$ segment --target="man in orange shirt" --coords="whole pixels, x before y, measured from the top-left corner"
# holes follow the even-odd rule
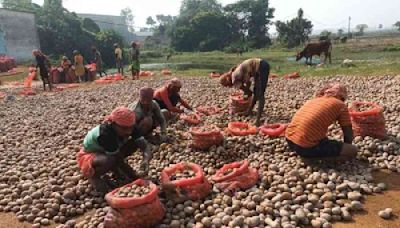
[[[185,112],[181,109],[176,107],[178,103],[181,103],[183,107],[184,107],[189,110],[193,110],[193,108],[183,99],[181,97],[179,93],[182,86],[182,82],[178,79],[177,78],[173,78],[164,86],[156,90],[154,96],[155,101],[157,102],[161,109],[166,109],[171,113],[181,113]]]
[[[287,129],[285,134],[289,148],[302,157],[307,158],[336,157],[347,159],[357,156],[358,148],[352,145],[353,137],[353,132],[348,109],[344,102],[347,97],[347,88],[339,84],[330,84],[317,93],[317,97],[307,102],[297,111]],[[326,135],[328,131],[328,127],[337,121],[341,125],[344,137],[344,143],[337,141],[328,139]]]

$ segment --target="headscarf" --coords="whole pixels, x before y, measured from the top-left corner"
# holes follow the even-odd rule
[[[220,77],[220,84],[225,87],[231,87],[232,85],[232,74],[229,72],[224,74]]]
[[[39,50],[38,49],[34,49],[33,51],[32,49],[32,53],[35,57],[39,52]]]
[[[174,78],[170,80],[168,84],[169,85],[173,87],[177,87],[180,88],[182,87],[182,83],[178,78]]]
[[[232,84],[234,84],[238,81],[242,81],[243,79],[243,77],[240,70],[236,70],[239,66],[240,68],[240,65],[231,69],[231,78]]]
[[[316,96],[319,97],[325,96],[328,97],[333,97],[337,98],[341,100],[346,100],[347,98],[347,89],[345,86],[338,83],[334,83],[336,84],[330,84],[326,86],[317,92]]]
[[[117,107],[117,108],[113,110],[111,114],[106,117],[104,122],[112,123],[116,123],[118,125],[128,127],[133,126],[135,122],[135,113],[129,109],[125,107]]]
[[[154,90],[152,88],[148,87],[142,87],[139,92],[140,98],[141,99],[148,100],[152,100],[154,95]]]

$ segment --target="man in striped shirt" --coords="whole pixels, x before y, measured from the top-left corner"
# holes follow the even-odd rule
[[[317,93],[317,97],[305,103],[294,116],[286,131],[285,135],[290,149],[294,151],[302,157],[307,158],[338,157],[345,159],[354,158],[357,154],[358,148],[352,145],[353,137],[353,133],[348,108],[344,102],[347,97],[347,88],[339,84],[332,84],[327,86]],[[344,137],[344,143],[337,141],[328,139],[326,135],[330,125],[337,121],[341,125]]]

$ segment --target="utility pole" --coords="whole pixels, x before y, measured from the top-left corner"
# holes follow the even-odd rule
[[[349,15],[348,22],[348,38],[351,38],[351,34],[350,27],[351,18]]]

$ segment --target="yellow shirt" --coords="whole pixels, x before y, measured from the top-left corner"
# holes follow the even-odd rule
[[[122,59],[122,49],[120,48],[116,48],[115,50],[115,54],[118,59]]]

